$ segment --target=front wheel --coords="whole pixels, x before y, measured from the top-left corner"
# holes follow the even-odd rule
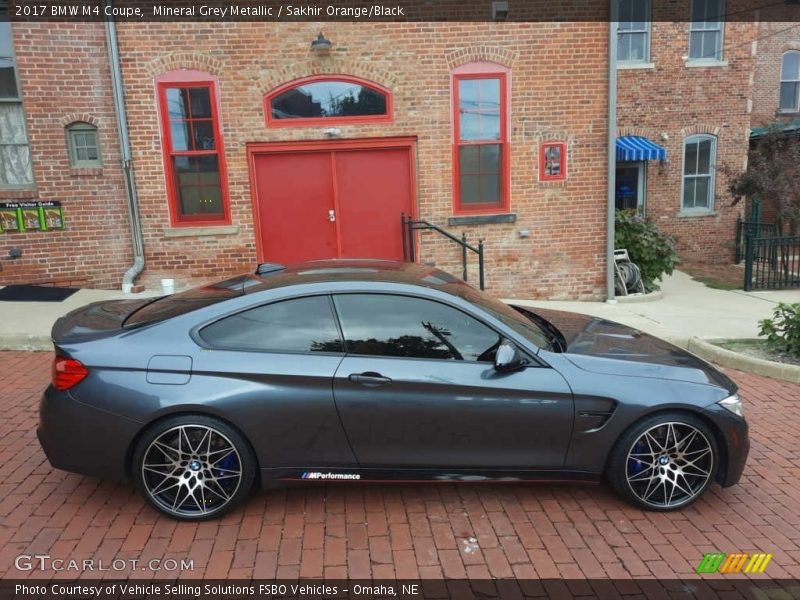
[[[667,511],[685,507],[701,496],[714,480],[719,461],[719,453],[717,443],[713,433],[703,421],[689,413],[667,413],[653,416],[642,420],[622,435],[610,455],[607,467],[607,479],[614,489],[633,504],[650,510]]]
[[[181,415],[161,421],[145,433],[137,446],[133,459],[133,470],[138,489],[157,510],[176,519],[197,521],[218,517],[239,504],[249,493],[255,474],[255,459],[248,443],[235,429],[216,419],[199,415]]]

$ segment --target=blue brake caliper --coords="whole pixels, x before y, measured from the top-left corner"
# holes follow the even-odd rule
[[[629,476],[633,476],[643,471],[647,467],[646,463],[636,458],[629,458],[627,468]],[[639,454],[644,453],[647,449],[643,441],[639,441],[633,448],[633,454]]]

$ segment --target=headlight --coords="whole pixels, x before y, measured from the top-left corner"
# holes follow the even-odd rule
[[[744,418],[741,400],[737,393],[732,395],[718,402],[718,404],[738,416]]]

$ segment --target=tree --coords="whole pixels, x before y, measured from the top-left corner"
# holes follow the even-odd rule
[[[737,204],[742,198],[758,198],[762,205],[769,204],[774,207],[778,220],[779,229],[786,224],[794,234],[800,225],[800,135],[796,132],[785,132],[780,128],[771,128],[750,148],[747,170],[733,176],[728,189]]]

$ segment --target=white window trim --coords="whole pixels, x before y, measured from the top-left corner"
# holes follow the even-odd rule
[[[800,50],[788,50],[782,54],[780,66],[778,93],[778,111],[781,113],[796,113],[800,112],[800,94],[797,95],[795,99],[795,106],[791,108],[780,107],[781,93],[781,88],[783,83],[795,83],[800,84],[800,72],[797,79],[783,79],[783,69],[784,61],[788,55],[793,54],[800,56]]]
[[[720,0],[720,14],[721,18],[719,22],[719,49],[715,54],[714,58],[691,58],[691,38],[694,31],[693,26],[695,22],[690,17],[689,26],[689,37],[687,51],[687,59],[684,66],[691,67],[725,66],[729,65],[724,56],[725,30],[725,21],[724,17],[726,8],[726,4],[725,0]],[[693,11],[694,3],[698,1],[708,1],[706,0],[692,0],[689,11]],[[695,31],[713,31],[708,29],[699,29]]]
[[[646,25],[644,30],[623,30],[618,26],[622,21],[618,23],[617,33],[618,39],[620,34],[624,34],[646,33],[645,54],[644,59],[617,59],[618,68],[654,68],[654,64],[650,62],[651,58],[652,22],[652,4],[651,0],[640,0],[646,2]],[[620,2],[618,0],[613,1]]]
[[[717,137],[710,134],[696,134],[686,137],[683,141],[681,175],[681,189],[679,201],[680,210],[678,215],[707,215],[715,213],[716,170],[717,144]],[[686,148],[689,143],[696,143],[705,140],[712,140],[711,155],[709,159],[710,178],[709,193],[710,191],[709,205],[706,207],[694,207],[688,208],[684,207],[685,182],[687,177],[685,173],[686,153]]]

